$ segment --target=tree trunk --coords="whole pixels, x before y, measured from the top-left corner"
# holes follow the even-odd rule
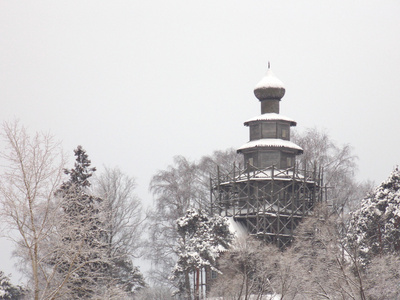
[[[190,284],[189,271],[186,271],[185,274],[185,288],[187,296],[187,299],[191,300],[191,288]]]
[[[195,300],[199,300],[199,272],[200,274],[198,267],[196,270],[196,281],[195,296]]]

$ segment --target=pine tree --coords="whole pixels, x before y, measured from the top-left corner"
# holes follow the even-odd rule
[[[348,246],[355,250],[364,264],[367,264],[374,256],[392,253],[400,253],[400,173],[397,167],[391,174],[388,179],[375,189],[375,191],[366,197],[362,202],[360,208],[351,214],[351,220],[347,237],[347,242]]]
[[[66,288],[65,295],[71,299],[92,299],[97,295],[101,294],[102,286],[106,274],[109,267],[107,248],[107,232],[104,225],[101,208],[102,202],[100,198],[90,195],[88,189],[90,185],[89,179],[97,169],[90,167],[91,163],[85,150],[79,145],[75,151],[76,160],[74,168],[69,170],[65,170],[65,174],[70,175],[69,180],[63,183],[57,193],[58,196],[63,198],[62,212],[62,218],[60,221],[60,227],[61,237],[59,249],[53,259],[52,263],[57,264],[59,273],[68,277],[65,284]]]
[[[196,209],[189,209],[184,216],[177,220],[177,230],[180,237],[178,244],[178,260],[173,271],[172,279],[179,281],[179,292],[187,295],[190,300],[192,293],[189,278],[190,273],[194,273],[197,280],[199,277],[199,273],[202,269],[207,268],[219,272],[216,266],[216,260],[223,251],[227,250],[233,240],[233,236],[229,230],[229,226],[225,218],[219,216],[209,217],[203,211]],[[194,288],[193,294],[198,297],[198,286]]]
[[[0,299],[9,300],[14,300],[23,299],[23,297],[26,292],[21,286],[14,286],[10,281],[9,277],[5,275],[3,271],[0,271]]]
[[[129,257],[125,257],[122,255],[119,257],[115,257],[111,258],[112,262],[111,275],[111,279],[114,281],[114,285],[118,286],[120,289],[126,293],[126,295],[131,295],[135,293],[146,286],[145,280],[143,275],[140,271],[138,267],[134,266],[131,259]]]

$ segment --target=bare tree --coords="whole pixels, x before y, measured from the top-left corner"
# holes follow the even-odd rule
[[[179,237],[176,228],[176,220],[184,215],[188,208],[195,206],[197,208],[204,198],[205,193],[198,174],[198,169],[196,164],[181,156],[174,157],[174,165],[169,166],[167,170],[159,171],[152,179],[150,185],[150,190],[155,197],[155,208],[148,213],[148,221],[147,225],[149,229],[150,237],[149,249],[147,257],[152,260],[153,265],[158,269],[152,271],[151,278],[157,282],[170,283],[169,277],[177,259],[176,250],[177,242]]]
[[[365,288],[368,299],[372,299],[376,300],[381,299],[400,299],[400,256],[393,254],[386,254],[388,255],[378,256],[374,258],[366,271],[366,279],[365,277],[366,284]]]
[[[290,298],[295,299],[302,297],[308,299],[365,299],[364,276],[359,268],[359,265],[350,252],[346,252],[345,259],[342,254],[343,247],[341,238],[339,233],[340,223],[340,219],[336,213],[332,213],[330,209],[325,205],[321,205],[314,210],[314,215],[309,217],[302,222],[296,230],[296,239],[292,246],[284,253],[284,258],[291,274],[292,287],[286,295]]]
[[[162,286],[156,286],[152,287],[148,287],[141,290],[138,293],[135,297],[136,300],[171,300],[174,298],[170,295],[172,295],[172,291],[168,287]]]
[[[205,179],[209,179],[209,176],[217,176],[218,168],[221,173],[228,173],[232,171],[234,167],[241,168],[243,165],[243,155],[238,153],[234,148],[230,148],[225,150],[218,150],[214,151],[212,155],[203,156],[200,160],[198,164],[200,171],[202,172]]]
[[[335,209],[339,212],[343,211],[348,204],[355,201],[359,201],[363,195],[364,191],[362,190],[360,185],[355,179],[355,173],[357,169],[356,159],[358,158],[352,152],[351,146],[347,144],[342,146],[337,145],[329,136],[325,131],[321,131],[315,128],[307,129],[302,133],[294,132],[292,140],[304,149],[304,154],[298,157],[298,161],[300,168],[311,170],[317,170],[322,169],[323,173],[324,184],[328,187],[327,194],[328,199],[332,204]],[[359,190],[362,194],[360,196]]]
[[[237,239],[230,249],[224,253],[219,262],[219,267],[222,273],[218,277],[217,282],[211,287],[211,295],[215,297],[221,297],[224,299],[235,299],[239,300],[256,299],[261,299],[265,296],[274,294],[275,290],[270,282],[277,272],[277,268],[281,255],[279,249],[274,245],[268,245],[251,237],[242,237]]]
[[[16,252],[29,266],[25,271],[32,279],[33,299],[38,300],[46,293],[47,284],[40,286],[40,280],[44,279],[47,283],[52,280],[51,273],[44,262],[46,257],[50,253],[45,244],[55,228],[60,203],[55,202],[54,195],[61,181],[64,162],[64,157],[58,142],[49,134],[37,133],[32,137],[28,134],[26,129],[17,122],[11,123],[5,122],[2,134],[6,144],[5,150],[1,154],[5,166],[1,175],[0,192],[2,209],[1,213],[9,229],[19,233],[19,238],[15,239],[18,248]]]
[[[142,205],[140,199],[136,196],[134,192],[136,185],[135,180],[125,174],[118,168],[111,169],[106,167],[104,173],[95,179],[94,190],[104,202],[105,223],[107,228],[107,241],[110,258],[113,263],[110,272],[110,278],[109,283],[114,283],[128,293],[132,293],[139,288],[145,285],[143,277],[137,267],[133,266],[132,259],[139,256],[139,252],[142,246],[143,221],[142,216]]]

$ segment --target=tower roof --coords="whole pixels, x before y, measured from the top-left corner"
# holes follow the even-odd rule
[[[290,141],[286,140],[279,139],[275,139],[263,138],[265,139],[261,139],[250,141],[238,148],[237,152],[240,153],[247,149],[261,148],[270,149],[276,148],[281,149],[286,149],[291,150],[296,152],[296,154],[301,154],[303,153],[303,149],[299,146]]]
[[[273,73],[270,67],[270,65],[268,62],[268,69],[265,75],[261,80],[256,86],[254,90],[254,94],[260,101],[270,99],[280,99],[284,96],[285,92],[285,88],[283,82],[278,79]]]
[[[261,115],[250,119],[244,122],[245,127],[246,126],[249,126],[250,124],[255,123],[259,121],[280,121],[289,122],[290,124],[290,126],[296,126],[297,122],[292,119],[282,115],[274,113],[266,113]]]

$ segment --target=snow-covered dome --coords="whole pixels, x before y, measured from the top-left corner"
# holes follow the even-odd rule
[[[283,83],[274,75],[270,68],[270,64],[268,64],[268,69],[266,74],[256,86],[254,90],[255,95],[260,101],[270,99],[280,99],[284,96],[285,92],[285,88]]]

